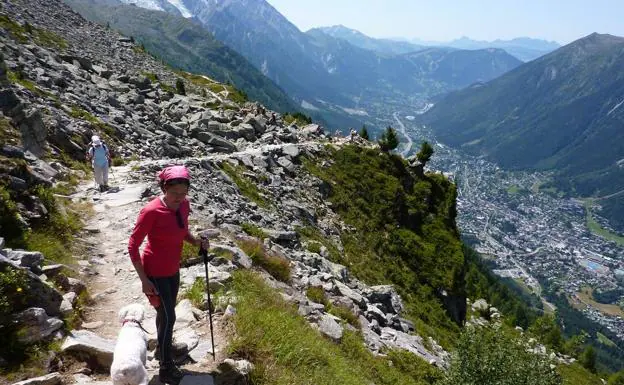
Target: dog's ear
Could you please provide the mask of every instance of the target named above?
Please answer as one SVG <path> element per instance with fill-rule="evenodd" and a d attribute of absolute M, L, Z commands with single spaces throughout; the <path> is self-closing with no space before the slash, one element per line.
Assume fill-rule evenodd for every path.
<path fill-rule="evenodd" d="M 125 319 L 128 312 L 128 307 L 126 306 L 119 311 L 118 316 L 119 322 L 122 323 Z"/>

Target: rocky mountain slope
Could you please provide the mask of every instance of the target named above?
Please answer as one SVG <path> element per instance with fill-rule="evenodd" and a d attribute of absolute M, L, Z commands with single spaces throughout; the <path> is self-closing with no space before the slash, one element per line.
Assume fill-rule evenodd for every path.
<path fill-rule="evenodd" d="M 389 57 L 336 38 L 318 30 L 305 33 L 300 31 L 282 15 L 264 0 L 210 1 L 187 0 L 183 2 L 194 18 L 200 21 L 215 37 L 243 55 L 259 69 L 299 102 L 313 117 L 322 116 L 332 127 L 357 126 L 355 122 L 368 121 L 376 126 L 375 116 L 387 112 L 387 106 L 412 106 L 431 96 L 447 92 L 479 80 L 488 81 L 519 65 L 520 61 L 502 51 L 493 50 L 459 55 L 443 53 L 439 55 L 413 57 L 393 56 Z M 443 68 L 457 71 L 436 71 L 439 66 Z M 432 77 L 431 72 L 444 76 Z"/>
<path fill-rule="evenodd" d="M 624 38 L 607 35 L 592 34 L 539 59 L 524 65 L 489 83 L 477 85 L 450 95 L 439 103 L 424 116 L 424 122 L 430 124 L 442 142 L 459 147 L 472 153 L 485 155 L 508 168 L 530 168 L 556 171 L 554 186 L 574 195 L 603 197 L 624 190 L 624 170 L 622 166 L 622 134 L 624 81 L 620 68 L 624 60 Z M 621 208 L 605 214 L 622 229 Z"/>
<path fill-rule="evenodd" d="M 28 384 L 107 384 L 115 339 L 120 326 L 114 316 L 122 305 L 137 302 L 147 306 L 145 326 L 149 342 L 148 371 L 155 384 L 153 310 L 148 305 L 127 257 L 126 242 L 140 207 L 159 192 L 153 176 L 167 164 L 186 164 L 194 178 L 190 192 L 192 230 L 211 237 L 210 288 L 214 302 L 215 350 L 209 342 L 204 270 L 196 250 L 185 249 L 181 268 L 182 288 L 177 309 L 176 340 L 187 347 L 178 359 L 191 383 L 239 384 L 254 381 L 275 384 L 332 383 L 349 384 L 454 384 L 458 375 L 449 352 L 456 345 L 464 323 L 499 332 L 502 314 L 523 311 L 527 319 L 535 316 L 503 286 L 489 284 L 484 272 L 464 252 L 455 223 L 455 186 L 442 175 L 424 171 L 424 164 L 381 151 L 376 145 L 362 139 L 327 138 L 317 124 L 301 124 L 255 103 L 243 103 L 235 89 L 197 75 L 173 71 L 145 53 L 132 40 L 85 20 L 58 0 L 14 0 L 1 2 L 0 133 L 0 354 L 1 384 L 22 379 Z M 516 355 L 507 353 L 506 370 L 518 368 L 538 384 L 558 384 L 555 364 L 566 368 L 574 360 L 524 337 L 511 327 L 505 327 L 524 365 L 515 365 Z M 85 146 L 93 133 L 101 134 L 116 155 L 108 193 L 95 192 L 83 159 Z M 469 301 L 467 295 L 489 296 L 500 311 L 483 300 Z M 487 347 L 500 356 L 500 346 Z"/>
<path fill-rule="evenodd" d="M 448 365 L 450 355 L 430 337 L 414 334 L 414 322 L 403 318 L 406 306 L 393 285 L 367 285 L 337 261 L 349 262 L 339 236 L 352 229 L 333 208 L 327 197 L 332 182 L 312 172 L 319 165 L 318 173 L 335 162 L 319 125 L 285 125 L 279 113 L 274 121 L 262 105 L 240 105 L 229 100 L 237 91 L 202 77 L 174 72 L 150 57 L 125 37 L 86 21 L 59 1 L 25 1 L 2 2 L 2 120 L 0 190 L 2 194 L 1 250 L 2 306 L 2 367 L 14 367 L 35 354 L 34 368 L 24 375 L 52 371 L 45 381 L 71 383 L 97 380 L 109 365 L 118 325 L 113 316 L 122 304 L 135 301 L 148 304 L 138 289 L 123 246 L 141 204 L 157 192 L 152 175 L 166 164 L 185 163 L 195 177 L 191 196 L 197 229 L 207 230 L 213 241 L 213 251 L 222 256 L 211 263 L 211 289 L 228 289 L 236 270 L 255 269 L 292 304 L 299 307 L 299 314 L 332 340 L 339 341 L 351 328 L 340 325 L 343 319 L 354 320 L 363 337 L 362 344 L 375 354 L 385 347 L 404 350 L 442 368 Z M 94 193 L 88 181 L 75 184 L 88 171 L 79 164 L 91 134 L 102 134 L 117 158 L 132 162 L 127 166 L 113 169 L 110 182 L 115 188 L 107 194 Z M 205 313 L 192 309 L 190 301 L 182 301 L 180 309 L 178 339 L 185 341 L 200 370 L 209 369 L 206 343 L 198 344 L 199 330 L 205 327 Z M 448 195 L 430 196 L 432 207 L 440 205 L 440 212 L 431 217 L 447 223 L 449 235 L 458 244 Z M 448 289 L 449 309 L 466 306 L 460 290 L 453 287 L 454 278 L 441 275 L 435 285 Z M 183 291 L 191 292 L 203 270 L 191 257 L 183 270 Z M 422 178 L 421 184 L 447 189 L 449 184 L 407 173 L 401 177 L 407 186 Z M 79 203 L 92 207 L 91 221 L 82 229 L 68 219 L 80 220 Z M 174 79 L 183 78 L 187 95 L 172 92 Z M 312 300 L 305 290 L 320 288 L 324 305 Z M 222 301 L 234 303 L 233 292 L 221 294 Z M 61 221 L 61 227 L 50 234 L 50 221 Z M 35 345 L 45 353 L 40 356 L 27 346 Z M 195 306 L 205 306 L 200 294 Z M 58 340 L 56 349 L 46 344 Z M 335 142 L 338 150 L 346 141 Z M 418 230 L 420 221 L 409 225 Z"/>
<path fill-rule="evenodd" d="M 280 112 L 294 111 L 298 109 L 293 100 L 281 89 L 238 53 L 218 41 L 205 29 L 195 22 L 173 14 L 145 9 L 136 6 L 124 5 L 118 1 L 68 0 L 66 2 L 88 19 L 109 27 L 126 35 L 134 37 L 142 46 L 155 56 L 177 68 L 199 74 L 204 74 L 222 83 L 230 83 L 246 93 L 249 98 L 259 101 L 271 108 Z"/>

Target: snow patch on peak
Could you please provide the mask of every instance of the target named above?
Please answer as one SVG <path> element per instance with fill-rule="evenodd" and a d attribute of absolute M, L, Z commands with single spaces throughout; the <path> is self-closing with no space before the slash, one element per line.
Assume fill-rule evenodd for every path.
<path fill-rule="evenodd" d="M 139 7 L 149 9 L 155 10 L 164 11 L 164 10 L 157 0 L 120 0 L 124 3 L 129 4 L 133 4 Z"/>
<path fill-rule="evenodd" d="M 185 5 L 182 0 L 167 0 L 168 2 L 179 10 L 183 17 L 188 18 L 193 17 L 193 15 Z"/>

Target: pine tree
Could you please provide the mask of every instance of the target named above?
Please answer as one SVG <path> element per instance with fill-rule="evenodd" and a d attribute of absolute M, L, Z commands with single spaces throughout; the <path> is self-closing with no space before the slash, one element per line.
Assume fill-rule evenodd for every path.
<path fill-rule="evenodd" d="M 422 142 L 420 151 L 417 154 L 417 159 L 422 163 L 424 167 L 429 160 L 430 160 L 432 155 L 433 155 L 434 151 L 431 145 L 426 141 Z"/>
<path fill-rule="evenodd" d="M 359 136 L 366 140 L 370 140 L 369 134 L 366 125 L 363 125 L 361 130 Z"/>
<path fill-rule="evenodd" d="M 181 95 L 186 95 L 186 92 L 184 83 L 182 79 L 178 78 L 176 81 L 176 92 Z"/>
<path fill-rule="evenodd" d="M 596 373 L 597 369 L 596 368 L 596 352 L 594 348 L 590 344 L 583 352 L 580 358 L 580 362 L 582 365 L 584 367 L 593 373 Z"/>
<path fill-rule="evenodd" d="M 389 125 L 386 130 L 382 135 L 379 141 L 379 144 L 382 151 L 387 152 L 391 151 L 397 148 L 399 143 L 398 137 L 395 130 Z"/>

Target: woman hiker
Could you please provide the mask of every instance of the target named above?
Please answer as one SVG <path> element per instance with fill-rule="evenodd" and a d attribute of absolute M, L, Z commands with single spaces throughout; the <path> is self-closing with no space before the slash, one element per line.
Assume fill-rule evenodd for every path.
<path fill-rule="evenodd" d="M 176 299 L 180 282 L 179 266 L 184 241 L 209 249 L 209 240 L 201 240 L 193 236 L 188 229 L 188 218 L 191 206 L 186 198 L 190 184 L 189 172 L 183 165 L 164 168 L 158 175 L 162 195 L 152 200 L 142 208 L 129 241 L 128 250 L 133 264 L 142 283 L 142 289 L 157 311 L 156 321 L 158 345 L 155 354 L 160 361 L 159 379 L 166 384 L 177 384 L 184 375 L 174 364 L 172 353 L 179 347 L 172 343 L 174 325 L 176 318 L 175 311 Z M 146 235 L 148 240 L 142 254 L 138 251 Z M 185 345 L 181 349 L 186 350 Z"/>

